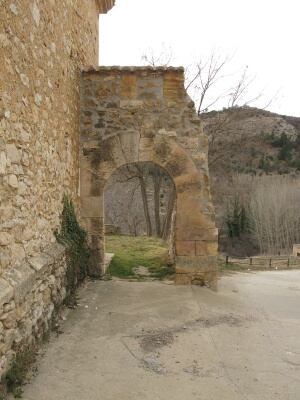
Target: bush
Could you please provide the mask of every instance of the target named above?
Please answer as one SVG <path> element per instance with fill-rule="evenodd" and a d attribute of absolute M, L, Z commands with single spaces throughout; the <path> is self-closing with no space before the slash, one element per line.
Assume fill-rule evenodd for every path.
<path fill-rule="evenodd" d="M 258 168 L 266 172 L 269 172 L 271 168 L 270 161 L 264 157 L 262 157 L 259 162 Z"/>
<path fill-rule="evenodd" d="M 292 158 L 292 148 L 290 144 L 285 144 L 280 150 L 278 154 L 278 159 L 281 160 L 286 161 L 290 161 Z"/>
<path fill-rule="evenodd" d="M 281 148 L 287 145 L 291 144 L 291 142 L 290 140 L 285 133 L 282 133 L 280 137 L 275 139 L 271 141 L 271 146 Z"/>

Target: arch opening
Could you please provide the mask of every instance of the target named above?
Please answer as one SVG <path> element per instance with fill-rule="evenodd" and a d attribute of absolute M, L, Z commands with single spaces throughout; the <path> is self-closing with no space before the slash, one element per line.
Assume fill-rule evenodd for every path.
<path fill-rule="evenodd" d="M 108 272 L 119 277 L 135 275 L 158 277 L 162 277 L 173 272 L 172 266 L 175 261 L 175 250 L 174 235 L 176 200 L 176 189 L 172 179 L 165 169 L 152 162 L 136 162 L 121 166 L 114 171 L 107 181 L 104 190 L 104 249 L 106 255 L 105 259 L 104 272 L 108 269 L 107 261 L 115 254 Z"/>

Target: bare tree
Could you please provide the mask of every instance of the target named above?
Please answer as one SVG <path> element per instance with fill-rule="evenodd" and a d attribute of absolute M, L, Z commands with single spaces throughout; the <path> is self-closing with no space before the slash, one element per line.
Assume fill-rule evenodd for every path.
<path fill-rule="evenodd" d="M 213 97 L 209 98 L 212 89 L 220 79 L 224 78 L 224 69 L 229 60 L 228 56 L 222 57 L 213 52 L 212 52 L 207 60 L 201 59 L 194 66 L 188 70 L 186 86 L 186 90 L 190 90 L 193 91 L 193 96 L 194 100 L 197 105 L 197 111 L 198 115 L 212 107 L 214 105 L 223 97 L 227 95 L 226 93 L 220 93 Z"/>
<path fill-rule="evenodd" d="M 111 179 L 111 184 L 108 189 L 108 196 L 110 196 L 110 206 L 106 213 L 109 215 L 110 220 L 117 224 L 120 223 L 135 234 L 142 231 L 142 226 L 145 226 L 145 233 L 149 236 L 155 234 L 159 237 L 167 238 L 170 228 L 170 221 L 172 214 L 174 202 L 169 199 L 175 196 L 175 189 L 170 177 L 159 167 L 151 163 L 138 163 L 125 166 L 118 170 Z M 121 208 L 122 219 L 117 210 L 113 213 L 110 209 Z M 118 185 L 121 193 L 116 193 L 113 189 L 114 185 Z M 135 221 L 141 225 L 136 226 Z M 114 199 L 118 196 L 118 200 Z M 161 200 L 165 197 L 165 201 Z M 172 206 L 172 210 L 168 209 Z"/>
<path fill-rule="evenodd" d="M 300 216 L 299 212 L 300 194 L 300 180 L 287 177 L 264 177 L 260 179 L 254 191 L 251 196 L 250 205 L 250 213 L 252 220 L 252 229 L 260 248 L 261 252 L 269 254 L 276 254 L 282 252 L 290 253 L 294 243 L 300 242 Z"/>
<path fill-rule="evenodd" d="M 254 177 L 245 174 L 233 176 L 230 185 L 230 189 L 224 189 L 224 197 L 227 198 L 227 203 L 231 203 L 233 199 L 238 199 L 239 204 L 244 208 L 247 218 L 247 227 L 252 243 L 257 246 L 262 254 L 269 254 L 276 255 L 280 253 L 290 254 L 293 244 L 300 242 L 300 215 L 298 206 L 300 202 L 300 182 L 299 178 L 292 178 L 288 176 L 270 176 Z M 227 218 L 226 212 L 222 220 Z M 249 235 L 245 238 L 249 242 Z M 225 224 L 220 223 L 223 228 Z"/>
<path fill-rule="evenodd" d="M 166 67 L 170 65 L 174 57 L 173 55 L 173 51 L 171 47 L 167 47 L 164 43 L 161 49 L 159 52 L 154 52 L 153 48 L 149 48 L 143 53 L 141 58 L 142 62 L 146 65 L 152 66 L 153 67 L 162 66 Z"/>

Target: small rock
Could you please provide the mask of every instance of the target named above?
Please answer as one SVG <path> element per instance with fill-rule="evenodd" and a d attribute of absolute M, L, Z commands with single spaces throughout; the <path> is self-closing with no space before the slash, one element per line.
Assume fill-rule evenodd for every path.
<path fill-rule="evenodd" d="M 17 175 L 12 174 L 10 176 L 9 174 L 8 180 L 8 184 L 13 188 L 18 188 L 18 180 L 16 176 Z"/>
<path fill-rule="evenodd" d="M 10 6 L 10 9 L 13 14 L 16 15 L 18 14 L 18 11 L 16 6 L 13 2 Z"/>
<path fill-rule="evenodd" d="M 20 74 L 20 78 L 22 82 L 24 85 L 24 86 L 29 87 L 29 78 L 24 74 Z"/>
<path fill-rule="evenodd" d="M 133 270 L 134 274 L 140 276 L 150 276 L 151 274 L 148 269 L 148 268 L 143 266 L 139 266 L 135 268 L 133 268 Z"/>
<path fill-rule="evenodd" d="M 35 104 L 38 106 L 40 106 L 42 101 L 42 96 L 38 93 L 36 93 L 34 97 Z"/>
<path fill-rule="evenodd" d="M 12 240 L 12 235 L 6 232 L 0 232 L 0 246 L 6 246 L 10 244 Z"/>
<path fill-rule="evenodd" d="M 5 174 L 7 162 L 6 156 L 4 152 L 1 152 L 0 155 L 0 175 L 1 175 Z"/>
<path fill-rule="evenodd" d="M 12 163 L 19 163 L 21 159 L 21 156 L 19 151 L 15 145 L 16 144 L 7 144 L 6 147 L 7 156 L 11 162 Z"/>
<path fill-rule="evenodd" d="M 32 16 L 34 21 L 37 27 L 38 25 L 39 27 L 40 19 L 40 13 L 39 9 L 36 4 L 37 3 L 34 3 L 31 10 Z"/>

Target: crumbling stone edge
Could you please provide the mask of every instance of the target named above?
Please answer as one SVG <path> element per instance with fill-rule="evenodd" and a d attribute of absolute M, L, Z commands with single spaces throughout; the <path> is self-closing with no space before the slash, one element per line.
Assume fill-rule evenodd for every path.
<path fill-rule="evenodd" d="M 12 364 L 18 352 L 22 351 L 22 348 L 33 346 L 37 343 L 42 340 L 43 336 L 50 330 L 53 321 L 63 303 L 66 296 L 66 272 L 67 268 L 65 248 L 61 244 L 53 243 L 46 248 L 37 256 L 29 258 L 22 264 L 6 271 L 0 277 L 0 393 L 5 391 L 5 375 Z"/>

